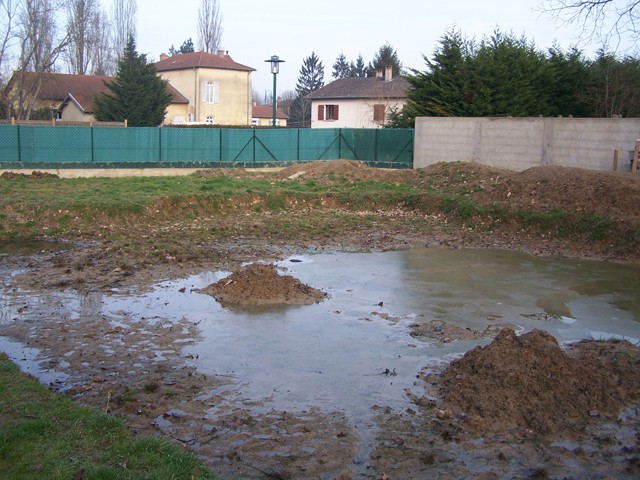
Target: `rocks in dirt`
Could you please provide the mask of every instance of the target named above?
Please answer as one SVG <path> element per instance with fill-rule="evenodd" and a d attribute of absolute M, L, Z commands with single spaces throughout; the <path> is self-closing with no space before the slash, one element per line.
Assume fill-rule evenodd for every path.
<path fill-rule="evenodd" d="M 242 268 L 225 278 L 198 291 L 212 296 L 224 306 L 237 306 L 241 307 L 279 305 L 306 305 L 320 302 L 326 298 L 326 293 L 304 284 L 294 277 L 286 275 L 280 275 L 274 265 L 253 264 Z"/>
<path fill-rule="evenodd" d="M 634 378 L 624 383 L 619 382 L 620 374 L 615 371 L 615 362 L 604 364 L 594 356 L 572 357 L 563 351 L 554 337 L 546 332 L 535 330 L 518 337 L 512 329 L 507 328 L 501 331 L 490 345 L 473 349 L 449 366 L 441 375 L 441 393 L 445 409 L 450 409 L 455 415 L 462 414 L 468 426 L 475 430 L 502 432 L 513 430 L 524 432 L 530 430 L 538 434 L 579 431 L 591 420 L 591 412 L 598 410 L 599 415 L 614 415 L 638 397 L 636 386 L 640 380 L 637 365 L 640 360 L 640 349 L 630 344 L 625 346 L 635 367 L 624 370 L 626 375 Z"/>

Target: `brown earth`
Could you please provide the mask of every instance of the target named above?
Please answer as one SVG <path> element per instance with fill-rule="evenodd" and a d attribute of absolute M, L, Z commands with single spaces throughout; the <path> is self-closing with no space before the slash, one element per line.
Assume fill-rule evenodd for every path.
<path fill-rule="evenodd" d="M 213 296 L 222 306 L 241 307 L 276 305 L 306 305 L 320 302 L 325 298 L 326 294 L 301 282 L 293 277 L 279 274 L 274 265 L 266 265 L 254 264 L 239 269 L 226 278 L 208 286 L 199 292 Z"/>
<path fill-rule="evenodd" d="M 46 303 L 47 291 L 71 288 L 87 292 L 88 298 L 143 291 L 157 282 L 209 270 L 230 270 L 234 274 L 210 286 L 206 292 L 228 304 L 317 302 L 324 296 L 265 264 L 299 251 L 399 249 L 418 245 L 457 248 L 463 246 L 516 249 L 539 255 L 558 255 L 632 262 L 640 261 L 640 179 L 635 175 L 543 166 L 520 173 L 467 163 L 439 164 L 413 171 L 376 170 L 349 160 L 298 165 L 274 173 L 233 170 L 202 171 L 199 175 L 245 177 L 324 185 L 370 180 L 421 186 L 426 194 L 406 204 L 344 205 L 332 194 L 309 202 L 299 198 L 286 199 L 283 213 L 257 209 L 258 198 L 233 199 L 222 211 L 208 212 L 194 200 L 198 219 L 179 218 L 160 202 L 134 221 L 97 219 L 95 227 L 71 233 L 65 249 L 40 247 L 28 255 L 8 252 L 1 257 L 5 292 L 29 290 L 35 299 L 17 307 L 15 317 L 0 324 L 0 333 L 42 351 L 52 369 L 69 373 L 70 397 L 124 417 L 135 432 L 165 435 L 198 453 L 216 473 L 243 478 L 483 478 L 640 478 L 639 348 L 626 342 L 583 342 L 561 348 L 553 337 L 539 330 L 517 337 L 512 330 L 476 332 L 437 322 L 412 327 L 412 335 L 442 345 L 457 339 L 496 338 L 490 345 L 472 350 L 446 368 L 427 366 L 415 381 L 427 389 L 426 396 L 412 399 L 416 407 L 399 413 L 381 406 L 377 411 L 378 437 L 365 472 L 353 468 L 359 440 L 345 416 L 314 411 L 299 413 L 254 410 L 250 404 L 232 406 L 225 402 L 234 390 L 232 380 L 224 376 L 206 377 L 194 370 L 180 348 L 198 340 L 198 327 L 185 320 L 179 325 L 135 321 L 123 311 L 120 328 L 92 310 L 90 300 L 78 319 L 71 316 L 65 306 Z M 481 208 L 521 213 L 510 216 L 461 215 L 443 204 L 430 207 L 429 190 L 471 199 Z M 582 232 L 558 236 L 559 223 L 529 222 L 534 216 L 560 213 L 580 215 L 587 224 Z M 288 222 L 300 218 L 325 227 L 308 232 L 281 228 Z M 4 219 L 27 221 L 22 212 L 4 211 Z M 605 224 L 610 235 L 603 237 L 589 233 Z"/>

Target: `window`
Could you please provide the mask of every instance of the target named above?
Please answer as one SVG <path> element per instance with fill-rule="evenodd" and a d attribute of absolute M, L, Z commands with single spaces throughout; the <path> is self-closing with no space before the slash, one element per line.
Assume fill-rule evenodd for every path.
<path fill-rule="evenodd" d="M 207 116 L 206 119 L 206 123 L 209 124 L 213 124 L 214 122 L 214 117 L 212 116 Z"/>
<path fill-rule="evenodd" d="M 318 105 L 318 120 L 339 120 L 339 105 Z"/>
<path fill-rule="evenodd" d="M 202 102 L 210 104 L 219 103 L 219 82 L 215 81 L 203 81 L 202 96 Z"/>
<path fill-rule="evenodd" d="M 375 104 L 373 107 L 373 120 L 376 122 L 384 122 L 385 120 L 385 113 L 386 109 L 384 104 Z"/>

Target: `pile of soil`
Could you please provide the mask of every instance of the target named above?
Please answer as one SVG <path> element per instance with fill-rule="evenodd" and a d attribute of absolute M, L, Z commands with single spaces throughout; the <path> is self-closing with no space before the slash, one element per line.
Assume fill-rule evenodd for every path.
<path fill-rule="evenodd" d="M 59 178 L 58 175 L 47 172 L 33 171 L 30 175 L 22 173 L 20 173 L 5 171 L 0 176 L 0 178 L 5 179 L 12 179 L 21 178 L 34 179 L 57 178 Z"/>
<path fill-rule="evenodd" d="M 630 364 L 625 367 L 618 361 L 601 362 L 599 354 L 571 356 L 563 351 L 554 337 L 543 331 L 535 330 L 518 337 L 512 329 L 506 328 L 488 346 L 475 348 L 450 365 L 442 374 L 441 394 L 446 410 L 474 430 L 499 432 L 516 431 L 538 434 L 578 431 L 594 418 L 616 414 L 638 398 L 640 349 L 626 342 L 618 342 L 619 348 L 613 350 L 626 352 L 623 359 Z M 585 352 L 596 353 L 585 343 L 581 348 Z M 621 381 L 622 376 L 628 377 L 625 381 Z"/>
<path fill-rule="evenodd" d="M 230 276 L 198 291 L 212 296 L 224 306 L 241 306 L 239 307 L 278 305 L 306 305 L 320 302 L 326 298 L 326 294 L 319 290 L 304 284 L 293 277 L 286 275 L 280 275 L 274 265 L 265 265 L 255 264 L 240 268 Z"/>

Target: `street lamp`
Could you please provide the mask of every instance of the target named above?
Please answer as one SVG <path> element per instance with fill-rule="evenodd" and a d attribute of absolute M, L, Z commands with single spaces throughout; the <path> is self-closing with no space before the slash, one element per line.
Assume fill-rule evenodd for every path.
<path fill-rule="evenodd" d="M 276 125 L 277 93 L 276 92 L 276 77 L 279 72 L 279 63 L 285 62 L 276 55 L 272 55 L 270 59 L 264 61 L 271 64 L 271 72 L 273 75 L 273 81 L 272 104 L 272 126 L 275 127 Z"/>

